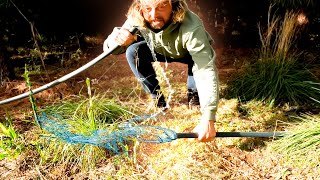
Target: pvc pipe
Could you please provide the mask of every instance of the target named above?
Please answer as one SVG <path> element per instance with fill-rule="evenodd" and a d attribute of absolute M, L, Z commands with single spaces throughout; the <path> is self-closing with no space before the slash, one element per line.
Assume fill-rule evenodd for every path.
<path fill-rule="evenodd" d="M 40 87 L 30 91 L 4 100 L 0 101 L 0 105 L 6 104 L 11 102 L 19 100 L 27 97 L 32 94 L 35 94 L 50 88 L 59 84 L 75 76 L 94 65 L 95 64 L 111 54 L 118 48 L 120 47 L 118 44 L 117 46 L 109 48 L 107 51 L 105 51 L 95 58 L 83 66 L 68 74 L 56 80 L 44 85 Z M 133 28 L 129 30 L 133 35 L 135 33 L 139 30 L 135 27 L 133 27 Z"/>

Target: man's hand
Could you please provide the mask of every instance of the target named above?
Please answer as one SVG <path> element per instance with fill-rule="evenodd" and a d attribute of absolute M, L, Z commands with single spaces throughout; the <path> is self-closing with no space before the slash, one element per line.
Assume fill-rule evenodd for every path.
<path fill-rule="evenodd" d="M 128 29 L 124 28 L 115 27 L 112 32 L 108 37 L 109 38 L 104 42 L 109 44 L 107 45 L 116 44 L 120 46 L 128 46 L 133 43 L 136 39 L 137 37 L 136 35 L 132 35 Z"/>
<path fill-rule="evenodd" d="M 212 141 L 216 135 L 216 132 L 214 124 L 215 122 L 212 120 L 201 120 L 200 122 L 193 131 L 197 133 L 198 133 L 198 141 L 201 142 L 205 142 Z"/>

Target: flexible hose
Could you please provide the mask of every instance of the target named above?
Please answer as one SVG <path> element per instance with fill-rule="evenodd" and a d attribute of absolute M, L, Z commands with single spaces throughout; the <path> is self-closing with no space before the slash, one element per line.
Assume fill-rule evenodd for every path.
<path fill-rule="evenodd" d="M 48 89 L 61 83 L 77 75 L 95 64 L 111 54 L 117 49 L 121 46 L 118 45 L 117 46 L 109 48 L 107 51 L 105 51 L 95 58 L 86 64 L 72 72 L 56 80 L 44 85 L 40 87 L 30 91 L 4 100 L 0 101 L 0 105 L 6 104 L 11 102 L 15 101 L 28 97 L 29 95 L 38 93 Z M 129 30 L 133 35 L 135 33 L 139 30 L 135 27 L 133 27 L 133 28 Z"/>

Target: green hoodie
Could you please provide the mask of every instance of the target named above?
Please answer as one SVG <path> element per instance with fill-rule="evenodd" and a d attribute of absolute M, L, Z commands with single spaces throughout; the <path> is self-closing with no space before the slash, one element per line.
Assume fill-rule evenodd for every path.
<path fill-rule="evenodd" d="M 161 31 L 156 33 L 147 28 L 139 28 L 141 34 L 148 43 L 151 49 L 153 49 L 158 53 L 171 58 L 176 59 L 185 57 L 189 53 L 194 61 L 194 65 L 192 69 L 196 86 L 198 91 L 202 115 L 202 120 L 215 120 L 215 116 L 218 103 L 218 77 L 214 62 L 215 60 L 215 53 L 211 45 L 213 41 L 210 35 L 207 33 L 201 20 L 197 15 L 190 11 L 187 11 L 184 19 L 181 23 L 170 24 L 168 27 Z M 129 20 L 122 26 L 128 29 L 131 28 Z M 117 53 L 123 53 L 126 48 L 122 47 Z M 109 45 L 111 42 L 106 41 L 105 45 Z"/>

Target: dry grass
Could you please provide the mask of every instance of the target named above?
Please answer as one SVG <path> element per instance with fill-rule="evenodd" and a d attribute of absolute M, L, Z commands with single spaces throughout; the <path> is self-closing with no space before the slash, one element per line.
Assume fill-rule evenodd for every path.
<path fill-rule="evenodd" d="M 268 17 L 268 22 L 266 30 L 262 30 L 260 26 L 259 27 L 260 38 L 261 44 L 261 50 L 260 55 L 262 60 L 266 60 L 270 58 L 270 53 L 274 59 L 282 59 L 287 56 L 293 45 L 295 40 L 296 40 L 296 36 L 301 29 L 301 28 L 297 21 L 298 14 L 294 12 L 287 12 L 283 19 L 279 17 L 274 17 L 269 12 Z M 271 13 L 271 6 L 269 11 Z"/>

